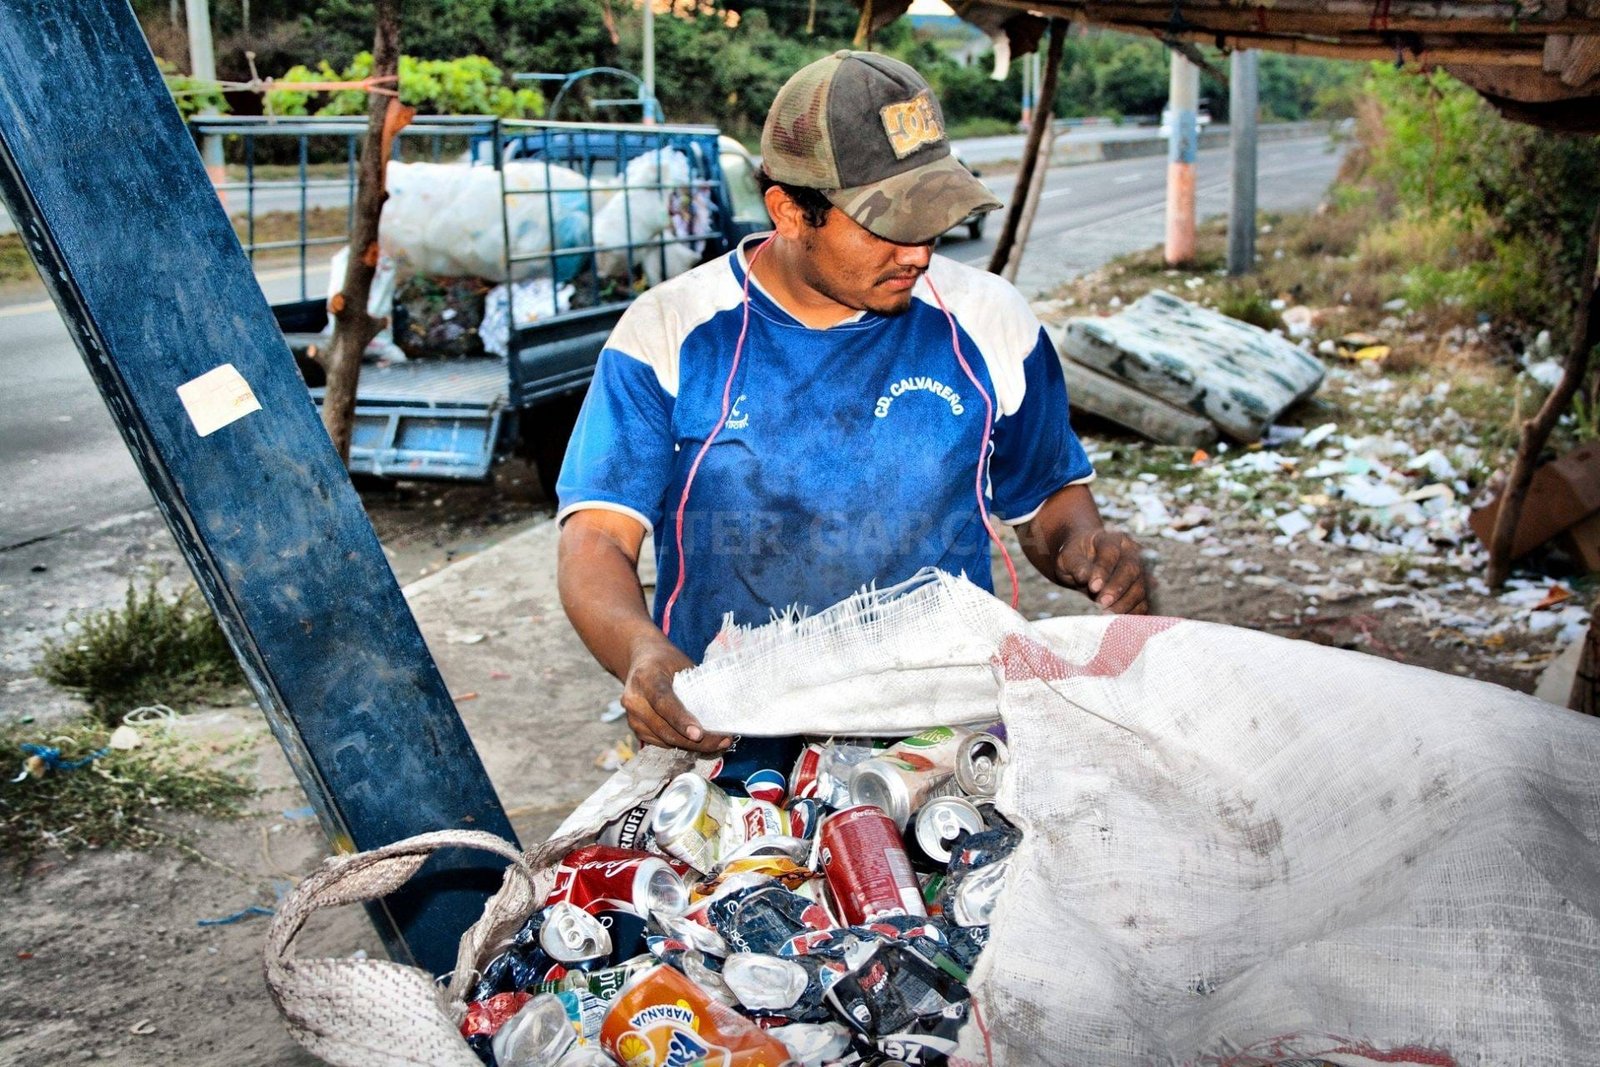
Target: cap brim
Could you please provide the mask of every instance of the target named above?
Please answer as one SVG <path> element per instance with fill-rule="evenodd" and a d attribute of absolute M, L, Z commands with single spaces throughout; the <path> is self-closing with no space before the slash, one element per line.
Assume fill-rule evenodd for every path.
<path fill-rule="evenodd" d="M 972 214 L 1001 207 L 1001 202 L 952 154 L 870 185 L 825 192 L 829 200 L 841 211 L 870 232 L 889 241 L 906 244 L 928 244 Z"/>

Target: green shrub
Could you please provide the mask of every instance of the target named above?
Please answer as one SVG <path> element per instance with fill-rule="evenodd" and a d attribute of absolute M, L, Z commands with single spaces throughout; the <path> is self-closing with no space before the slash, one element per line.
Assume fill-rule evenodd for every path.
<path fill-rule="evenodd" d="M 216 699 L 244 683 L 242 674 L 217 621 L 192 587 L 169 600 L 152 576 L 143 587 L 131 581 L 122 606 L 71 620 L 65 636 L 46 642 L 39 672 L 49 682 L 82 695 L 102 721 L 114 725 L 126 711 L 141 705 L 161 703 L 176 707 Z"/>
<path fill-rule="evenodd" d="M 473 55 L 450 60 L 428 60 L 402 54 L 399 65 L 399 89 L 401 102 L 426 112 L 438 114 L 485 114 L 503 117 L 534 118 L 544 114 L 545 100 L 537 89 L 507 87 L 500 68 L 482 56 Z M 366 90 L 346 90 L 324 93 L 285 89 L 267 93 L 267 109 L 278 115 L 308 115 L 314 101 L 322 101 L 313 113 L 324 116 L 363 115 L 369 110 Z M 284 82 L 359 81 L 372 74 L 372 53 L 360 52 L 343 71 L 336 71 L 325 59 L 313 70 L 301 64 L 291 68 L 279 80 Z"/>

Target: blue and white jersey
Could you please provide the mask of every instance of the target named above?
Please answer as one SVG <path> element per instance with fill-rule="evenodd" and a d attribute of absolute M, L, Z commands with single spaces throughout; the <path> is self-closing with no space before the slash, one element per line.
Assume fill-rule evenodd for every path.
<path fill-rule="evenodd" d="M 1065 384 L 1055 351 L 1020 293 L 999 277 L 935 255 L 903 315 L 863 312 L 826 330 L 806 327 L 752 283 L 748 333 L 731 389 L 732 409 L 694 478 L 682 528 L 687 580 L 673 611 L 670 640 L 698 663 L 727 613 L 738 623 L 759 624 L 790 607 L 818 611 L 873 583 L 886 587 L 932 565 L 992 589 L 989 543 L 975 493 L 987 393 L 995 409 L 991 447 L 984 470 L 988 507 L 1004 523 L 1025 523 L 1059 488 L 1092 479 L 1093 469 L 1069 423 Z M 746 247 L 652 288 L 630 305 L 603 349 L 558 479 L 559 517 L 597 507 L 630 515 L 654 532 L 658 567 L 654 612 L 657 624 L 680 573 L 675 519 L 688 471 L 719 417 L 742 320 Z M 928 283 L 930 279 L 955 320 L 962 353 L 979 383 L 976 389 L 954 355 L 951 328 Z"/>

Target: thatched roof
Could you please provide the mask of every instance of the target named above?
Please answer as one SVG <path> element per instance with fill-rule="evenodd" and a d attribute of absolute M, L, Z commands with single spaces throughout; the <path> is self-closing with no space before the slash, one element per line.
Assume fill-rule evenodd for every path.
<path fill-rule="evenodd" d="M 1394 60 L 1420 66 L 1442 66 L 1484 95 L 1511 118 L 1553 128 L 1600 133 L 1600 0 L 1523 0 L 1519 2 L 1423 2 L 1419 0 L 1274 0 L 1119 0 L 1107 3 L 1071 0 L 949 0 L 959 15 L 992 35 L 1006 35 L 1014 56 L 1034 49 L 1047 17 L 1058 17 L 1105 28 L 1154 36 L 1169 43 L 1213 45 L 1227 50 L 1246 48 L 1351 60 Z M 903 15 L 910 0 L 859 0 L 873 29 Z"/>

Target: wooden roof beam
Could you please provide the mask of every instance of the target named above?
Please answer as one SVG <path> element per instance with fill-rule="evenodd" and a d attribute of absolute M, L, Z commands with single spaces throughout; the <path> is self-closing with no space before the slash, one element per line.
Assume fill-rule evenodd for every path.
<path fill-rule="evenodd" d="M 1513 50 L 1468 40 L 1419 37 L 1414 41 L 1397 43 L 1376 40 L 1322 39 L 1277 36 L 1269 34 L 1217 34 L 1204 29 L 1172 34 L 1169 27 L 1138 23 L 1101 23 L 1105 28 L 1150 36 L 1163 40 L 1171 38 L 1206 45 L 1218 45 L 1230 49 L 1258 49 L 1286 54 L 1354 61 L 1391 61 L 1397 58 L 1433 64 L 1466 64 L 1505 67 L 1541 67 L 1545 59 L 1539 41 L 1530 42 L 1528 47 Z"/>
<path fill-rule="evenodd" d="M 1181 0 L 1099 2 L 1095 0 L 996 0 L 1003 4 L 1102 25 L 1109 23 L 1170 23 L 1175 8 L 1185 28 L 1202 27 L 1214 33 L 1265 32 L 1284 34 L 1343 34 L 1356 31 L 1445 32 L 1541 39 L 1550 34 L 1600 35 L 1600 4 L 1545 4 L 1542 10 L 1515 12 L 1513 4 L 1408 3 L 1392 0 L 1385 15 L 1372 1 L 1313 3 L 1308 0 L 1279 0 L 1258 4 L 1220 3 L 1215 0 Z"/>

